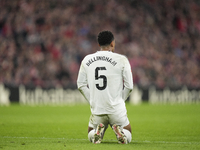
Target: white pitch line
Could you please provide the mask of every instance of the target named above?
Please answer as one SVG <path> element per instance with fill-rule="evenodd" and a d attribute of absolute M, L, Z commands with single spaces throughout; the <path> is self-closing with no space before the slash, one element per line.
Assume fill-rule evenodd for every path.
<path fill-rule="evenodd" d="M 49 139 L 62 140 L 62 139 L 69 140 L 88 140 L 86 139 L 74 139 L 70 138 L 72 139 L 66 138 L 54 138 L 40 137 L 13 137 L 5 136 L 1 137 L 0 135 L 0 138 L 15 138 L 19 139 L 17 138 L 22 139 Z"/>
<path fill-rule="evenodd" d="M 16 137 L 4 136 L 0 136 L 0 138 L 9 138 L 24 139 L 46 139 L 61 140 L 73 140 L 82 141 L 86 141 L 89 139 L 76 139 L 70 138 L 72 139 L 66 138 L 56 138 L 40 137 Z M 173 142 L 163 141 L 140 141 L 132 140 L 133 143 L 150 143 L 165 144 L 195 144 L 199 145 L 200 143 L 200 142 L 175 142 L 171 141 Z M 103 140 L 106 141 L 118 141 L 116 140 L 111 139 L 109 140 Z"/>
<path fill-rule="evenodd" d="M 175 142 L 171 141 L 173 142 L 163 141 L 136 141 L 132 140 L 132 142 L 134 142 L 141 143 L 139 142 L 146 143 L 152 143 L 165 144 L 200 144 L 200 142 Z"/>

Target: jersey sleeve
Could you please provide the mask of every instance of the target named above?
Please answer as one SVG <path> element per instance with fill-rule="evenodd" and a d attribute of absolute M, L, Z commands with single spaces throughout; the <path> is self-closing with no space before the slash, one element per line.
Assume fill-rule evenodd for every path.
<path fill-rule="evenodd" d="M 85 69 L 83 65 L 83 64 L 82 62 L 79 70 L 79 72 L 77 82 L 77 84 L 78 88 L 81 93 L 85 98 L 89 103 L 90 101 L 90 94 L 89 90 L 87 86 L 88 82 L 87 81 L 87 75 Z"/>
<path fill-rule="evenodd" d="M 127 58 L 125 56 L 124 60 L 123 75 L 124 85 L 124 89 L 122 95 L 124 100 L 126 100 L 131 92 L 133 88 L 133 81 L 131 67 L 129 62 Z"/>

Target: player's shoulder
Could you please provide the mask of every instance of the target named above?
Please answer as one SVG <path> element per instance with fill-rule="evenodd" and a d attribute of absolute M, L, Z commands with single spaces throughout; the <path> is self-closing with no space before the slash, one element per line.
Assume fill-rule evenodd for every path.
<path fill-rule="evenodd" d="M 128 60 L 127 56 L 122 54 L 116 53 L 112 53 L 116 56 L 113 57 L 117 57 L 123 62 L 127 62 Z"/>
<path fill-rule="evenodd" d="M 83 60 L 85 60 L 89 59 L 94 56 L 96 52 L 95 53 L 89 54 L 84 57 Z"/>
<path fill-rule="evenodd" d="M 101 52 L 100 54 L 98 50 L 97 52 L 90 54 L 86 55 L 83 59 L 83 61 L 87 61 L 94 57 L 99 56 L 99 55 L 106 56 L 118 59 L 119 60 L 123 60 L 121 61 L 125 60 L 128 60 L 127 56 L 125 56 L 125 55 L 113 52 L 108 52 L 110 53 L 106 52 Z"/>
<path fill-rule="evenodd" d="M 126 58 L 127 58 L 125 55 L 113 52 L 113 54 L 117 56 L 117 57 Z"/>

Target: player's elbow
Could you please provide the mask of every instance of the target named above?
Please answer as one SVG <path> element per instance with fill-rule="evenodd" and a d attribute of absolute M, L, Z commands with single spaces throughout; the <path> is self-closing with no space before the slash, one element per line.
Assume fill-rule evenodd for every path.
<path fill-rule="evenodd" d="M 86 87 L 88 86 L 86 85 L 79 84 L 81 85 L 79 85 L 78 83 L 77 87 L 78 85 L 78 90 L 81 91 Z"/>
<path fill-rule="evenodd" d="M 81 91 L 82 87 L 83 86 L 79 86 L 78 84 L 78 90 Z"/>
<path fill-rule="evenodd" d="M 133 90 L 133 86 L 129 87 L 127 87 L 125 88 L 131 92 Z"/>
<path fill-rule="evenodd" d="M 84 86 L 86 85 L 82 82 L 78 81 L 77 82 L 78 91 L 79 90 Z"/>

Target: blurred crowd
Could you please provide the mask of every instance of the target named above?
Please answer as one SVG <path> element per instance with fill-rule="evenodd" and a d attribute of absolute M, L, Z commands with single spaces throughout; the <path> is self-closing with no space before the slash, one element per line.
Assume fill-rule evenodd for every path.
<path fill-rule="evenodd" d="M 34 87 L 39 86 L 45 88 L 57 87 L 72 88 L 76 88 L 76 82 L 79 68 L 81 61 L 87 54 L 96 52 L 99 49 L 96 38 L 99 32 L 103 30 L 109 30 L 113 32 L 116 40 L 116 52 L 127 56 L 131 64 L 134 81 L 138 86 L 147 87 L 154 85 L 160 88 L 167 87 L 179 87 L 185 85 L 189 87 L 196 88 L 200 88 L 200 1 L 196 0 L 169 0 L 165 1 L 157 0 L 127 0 L 123 1 L 119 0 L 53 0 L 0 0 L 0 83 L 7 84 L 13 86 L 25 85 L 29 87 Z"/>

